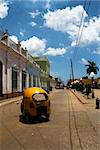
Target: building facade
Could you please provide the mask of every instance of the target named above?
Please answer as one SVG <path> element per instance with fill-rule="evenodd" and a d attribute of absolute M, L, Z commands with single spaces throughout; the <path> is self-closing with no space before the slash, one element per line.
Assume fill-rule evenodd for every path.
<path fill-rule="evenodd" d="M 35 62 L 34 61 L 31 56 L 26 49 L 21 48 L 21 45 L 19 41 L 17 44 L 12 41 L 9 37 L 8 33 L 6 32 L 4 32 L 2 37 L 0 41 L 0 99 L 12 97 L 20 95 L 24 89 L 24 88 L 34 86 L 40 86 L 40 69 L 39 65 Z"/>
<path fill-rule="evenodd" d="M 55 78 L 54 77 L 50 75 L 50 63 L 47 57 L 33 57 L 34 61 L 38 64 L 39 64 L 40 68 L 41 68 L 40 83 L 41 87 L 44 87 L 50 89 L 55 88 L 56 84 Z"/>
<path fill-rule="evenodd" d="M 49 88 L 50 86 L 50 82 L 49 78 L 50 72 L 50 64 L 47 58 L 48 57 L 33 57 L 34 61 L 39 65 L 41 69 L 41 73 L 40 78 L 41 87 L 45 87 Z"/>
<path fill-rule="evenodd" d="M 56 81 L 54 77 L 50 75 L 49 75 L 50 87 L 50 88 L 54 89 L 56 86 Z"/>

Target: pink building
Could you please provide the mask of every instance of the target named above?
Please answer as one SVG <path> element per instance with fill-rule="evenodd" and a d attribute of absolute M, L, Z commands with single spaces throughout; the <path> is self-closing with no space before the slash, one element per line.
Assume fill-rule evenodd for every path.
<path fill-rule="evenodd" d="M 21 48 L 21 45 L 19 41 L 17 44 L 12 41 L 9 37 L 8 33 L 6 32 L 5 32 L 2 37 L 0 41 L 0 99 L 12 97 L 17 96 L 21 94 L 24 88 L 32 86 L 40 86 L 40 69 L 39 65 L 34 62 L 31 55 L 30 55 L 26 49 Z"/>

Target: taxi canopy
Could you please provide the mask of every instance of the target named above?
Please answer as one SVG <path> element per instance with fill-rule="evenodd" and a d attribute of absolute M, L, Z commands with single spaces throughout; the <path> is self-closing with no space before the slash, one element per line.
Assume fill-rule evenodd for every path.
<path fill-rule="evenodd" d="M 37 87 L 32 87 L 25 89 L 23 93 L 23 96 L 28 97 L 32 97 L 33 94 L 38 93 L 46 93 L 44 94 L 48 95 L 46 91 L 41 88 Z"/>

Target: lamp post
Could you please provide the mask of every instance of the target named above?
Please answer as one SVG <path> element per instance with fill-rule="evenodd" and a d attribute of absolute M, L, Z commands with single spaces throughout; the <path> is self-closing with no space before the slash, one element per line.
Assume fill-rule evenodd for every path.
<path fill-rule="evenodd" d="M 95 75 L 93 71 L 92 73 L 91 71 L 90 76 L 92 80 L 92 98 L 96 97 L 94 95 L 94 88 L 93 83 Z"/>

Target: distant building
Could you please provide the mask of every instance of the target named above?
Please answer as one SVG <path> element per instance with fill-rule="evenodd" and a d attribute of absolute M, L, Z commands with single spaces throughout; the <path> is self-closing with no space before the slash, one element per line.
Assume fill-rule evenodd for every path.
<path fill-rule="evenodd" d="M 32 63 L 28 63 L 27 66 L 27 71 L 29 75 L 29 87 L 34 86 L 40 87 L 40 76 L 41 70 L 39 65 L 34 61 L 32 56 L 30 55 L 28 55 L 28 60 L 32 61 L 30 62 Z"/>
<path fill-rule="evenodd" d="M 50 64 L 48 59 L 46 58 L 48 57 L 33 57 L 34 61 L 40 66 L 41 70 L 40 81 L 41 87 L 48 87 L 49 89 L 50 85 L 50 81 L 49 79 L 50 71 Z"/>
<path fill-rule="evenodd" d="M 55 78 L 56 84 L 55 88 L 57 89 L 64 88 L 64 84 L 60 78 Z"/>
<path fill-rule="evenodd" d="M 24 88 L 34 86 L 40 86 L 40 69 L 39 65 L 35 62 L 34 61 L 33 59 L 26 49 L 21 48 L 21 45 L 19 41 L 17 44 L 10 39 L 8 34 L 6 30 L 5 34 L 4 32 L 0 41 L 0 99 L 16 96 L 20 95 L 24 89 Z"/>
<path fill-rule="evenodd" d="M 49 76 L 50 86 L 51 88 L 55 88 L 56 85 L 56 81 L 54 77 L 50 75 Z"/>
<path fill-rule="evenodd" d="M 93 82 L 94 82 L 94 87 L 100 89 L 100 77 L 96 78 L 95 78 Z M 92 84 L 92 80 L 90 79 L 82 79 L 82 83 L 84 83 L 84 85 L 91 84 Z"/>
<path fill-rule="evenodd" d="M 81 78 L 81 80 L 79 79 L 74 79 L 74 81 L 70 79 L 67 84 L 67 86 L 69 86 L 73 84 L 79 83 L 83 83 L 85 85 L 83 86 L 92 85 L 92 79 L 90 78 L 84 77 L 86 78 Z M 96 88 L 100 89 L 100 77 L 96 78 L 93 80 L 94 89 L 95 88 Z"/>

